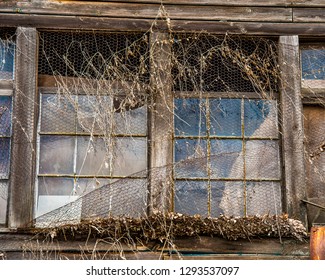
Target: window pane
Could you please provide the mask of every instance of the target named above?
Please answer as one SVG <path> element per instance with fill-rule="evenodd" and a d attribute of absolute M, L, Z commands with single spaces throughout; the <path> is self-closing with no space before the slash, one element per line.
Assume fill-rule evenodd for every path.
<path fill-rule="evenodd" d="M 254 140 L 246 142 L 246 179 L 280 179 L 280 166 L 279 145 L 278 141 L 264 140 Z"/>
<path fill-rule="evenodd" d="M 38 190 L 38 194 L 39 196 L 50 195 L 64 195 L 62 196 L 76 195 L 77 190 L 74 190 L 74 179 L 72 178 L 59 178 L 43 177 L 39 177 L 38 182 L 39 186 Z"/>
<path fill-rule="evenodd" d="M 205 99 L 175 99 L 174 119 L 175 125 L 175 135 L 194 136 L 202 135 L 206 135 L 206 116 L 205 103 Z"/>
<path fill-rule="evenodd" d="M 217 217 L 221 214 L 228 216 L 244 216 L 244 186 L 243 182 L 236 182 L 226 181 L 224 182 L 211 182 L 211 216 Z"/>
<path fill-rule="evenodd" d="M 110 97 L 97 95 L 98 96 L 93 96 L 80 95 L 78 98 L 78 102 L 77 119 L 78 125 L 77 132 L 83 132 L 99 134 L 106 134 L 111 135 L 111 126 L 109 122 L 110 118 L 109 113 L 112 112 L 112 102 Z"/>
<path fill-rule="evenodd" d="M 14 71 L 14 63 L 15 45 L 12 43 L 5 40 L 0 40 L 0 80 L 11 80 L 13 79 Z"/>
<path fill-rule="evenodd" d="M 10 153 L 10 139 L 8 138 L 0 138 L 0 178 L 3 179 L 7 179 L 9 174 Z"/>
<path fill-rule="evenodd" d="M 129 110 L 124 112 L 115 113 L 115 123 L 116 127 L 115 132 L 116 134 L 135 135 L 146 135 L 147 133 L 147 110 L 146 106 L 143 106 L 138 108 Z"/>
<path fill-rule="evenodd" d="M 211 140 L 211 178 L 222 178 L 243 179 L 243 164 L 242 141 L 240 140 Z"/>
<path fill-rule="evenodd" d="M 211 99 L 210 102 L 210 134 L 220 136 L 241 136 L 241 99 Z"/>
<path fill-rule="evenodd" d="M 207 144 L 206 140 L 181 139 L 177 139 L 174 146 L 175 152 L 175 174 L 176 178 L 183 178 L 192 177 L 207 178 Z"/>
<path fill-rule="evenodd" d="M 281 197 L 281 191 L 279 182 L 247 182 L 247 215 L 263 215 L 268 214 L 272 215 L 277 214 L 282 214 Z"/>
<path fill-rule="evenodd" d="M 74 97 L 70 100 L 65 99 L 67 98 L 61 97 L 60 98 L 55 94 L 43 94 L 41 102 L 41 131 L 44 132 L 72 133 L 74 133 L 76 130 L 75 110 L 71 102 L 74 102 Z"/>
<path fill-rule="evenodd" d="M 12 108 L 11 106 L 12 100 L 11 96 L 0 96 L 0 136 L 10 136 L 11 134 L 11 114 Z"/>
<path fill-rule="evenodd" d="M 276 100 L 244 100 L 244 118 L 245 132 L 245 136 L 266 137 L 270 137 L 277 138 L 278 136 L 277 113 Z"/>
<path fill-rule="evenodd" d="M 41 136 L 40 141 L 40 155 L 39 174 L 73 174 L 73 158 L 74 153 L 75 141 L 74 137 L 60 136 Z"/>
<path fill-rule="evenodd" d="M 211 182 L 211 215 L 216 218 L 218 215 L 223 214 L 227 216 L 244 216 L 244 187 L 243 182 L 224 181 L 226 182 Z"/>
<path fill-rule="evenodd" d="M 175 188 L 175 212 L 191 215 L 199 214 L 203 216 L 208 216 L 208 183 L 205 181 L 192 181 L 176 181 Z"/>
<path fill-rule="evenodd" d="M 107 149 L 109 149 L 102 138 L 94 137 L 95 138 L 85 137 L 78 137 L 77 140 L 78 141 L 77 148 L 78 146 L 77 153 L 77 175 L 103 175 L 110 176 L 110 164 L 109 160 L 111 152 Z"/>
<path fill-rule="evenodd" d="M 7 218 L 6 220 L 7 212 L 7 208 L 8 190 L 8 182 L 4 180 L 3 180 L 1 181 L 0 182 L 0 224 L 6 224 Z"/>
<path fill-rule="evenodd" d="M 314 80 L 319 79 L 324 80 L 325 78 L 325 49 L 309 49 L 307 50 L 302 50 L 301 58 L 302 68 L 302 79 L 309 79 Z"/>
<path fill-rule="evenodd" d="M 113 176 L 129 176 L 133 175 L 142 177 L 146 177 L 147 163 L 147 142 L 146 138 L 134 138 L 127 137 L 123 138 L 115 138 L 115 153 L 113 161 Z"/>
<path fill-rule="evenodd" d="M 82 195 L 91 191 L 93 191 L 104 186 L 108 185 L 113 182 L 113 180 L 104 178 L 78 178 L 76 182 L 75 190 L 77 195 Z"/>

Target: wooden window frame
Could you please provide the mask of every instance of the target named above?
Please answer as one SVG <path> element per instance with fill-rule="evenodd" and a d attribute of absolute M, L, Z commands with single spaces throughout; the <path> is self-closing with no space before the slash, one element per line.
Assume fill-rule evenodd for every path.
<path fill-rule="evenodd" d="M 36 158 L 36 147 L 38 110 L 37 67 L 38 39 L 37 30 L 33 27 L 18 27 L 16 45 L 20 52 L 16 60 L 16 70 L 14 86 L 15 90 L 13 114 L 17 118 L 13 125 L 13 141 L 12 154 L 19 154 L 19 158 L 11 161 L 11 175 L 8 225 L 9 229 L 32 227 L 33 216 Z M 156 85 L 155 90 L 151 93 L 152 99 L 150 104 L 155 108 L 149 112 L 149 125 L 148 129 L 149 139 L 148 149 L 149 155 L 148 167 L 151 172 L 149 176 L 149 194 L 148 198 L 149 214 L 157 210 L 168 212 L 172 202 L 166 194 L 172 191 L 173 179 L 169 176 L 173 161 L 173 130 L 170 125 L 173 121 L 173 116 L 170 110 L 173 106 L 173 100 L 170 54 L 170 45 L 163 42 L 169 37 L 168 32 L 158 31 L 153 31 L 150 36 L 151 52 L 151 76 L 150 81 L 152 85 Z M 279 58 L 282 80 L 280 87 L 280 101 L 282 140 L 284 185 L 285 195 L 284 211 L 292 217 L 297 218 L 306 224 L 306 207 L 301 201 L 306 195 L 303 142 L 302 110 L 299 53 L 299 41 L 297 36 L 279 36 Z M 20 138 L 27 135 L 31 139 L 31 145 L 22 148 L 17 144 Z M 24 161 L 27 168 L 22 176 L 19 162 Z M 153 178 L 155 169 L 159 170 L 160 178 Z M 27 115 L 33 111 L 33 116 Z M 23 108 L 18 104 L 24 104 Z M 21 130 L 24 126 L 27 130 Z"/>

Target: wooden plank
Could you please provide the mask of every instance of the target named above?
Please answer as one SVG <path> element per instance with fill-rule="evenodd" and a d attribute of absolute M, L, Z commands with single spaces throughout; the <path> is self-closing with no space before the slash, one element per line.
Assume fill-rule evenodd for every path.
<path fill-rule="evenodd" d="M 95 2 L 89 6 L 89 2 L 42 2 L 40 3 L 17 3 L 16 8 L 8 7 L 0 8 L 0 12 L 8 13 L 17 12 L 20 14 L 35 14 L 83 16 L 101 17 L 105 16 L 109 17 L 140 18 L 146 18 L 155 19 L 161 15 L 161 4 L 155 4 L 119 3 L 109 2 Z M 280 22 L 288 22 L 292 21 L 292 9 L 280 7 L 237 7 L 215 6 L 210 6 L 206 5 L 202 6 L 178 5 L 164 5 L 164 11 L 170 19 L 182 19 L 221 20 L 243 21 Z"/>
<path fill-rule="evenodd" d="M 168 260 L 299 260 L 307 260 L 311 258 L 308 256 L 297 256 L 293 255 L 289 256 L 270 255 L 264 254 L 255 254 L 251 255 L 241 254 L 225 254 L 197 255 L 182 255 L 174 254 L 163 259 Z"/>
<path fill-rule="evenodd" d="M 0 13 L 0 27 L 16 27 L 21 26 L 60 30 L 65 29 L 101 30 L 112 31 L 147 31 L 152 27 L 153 21 L 149 19 L 139 19 L 113 18 L 97 17 L 99 18 L 89 17 L 66 16 L 32 15 L 12 14 L 4 13 Z M 285 23 L 245 22 L 231 22 L 209 21 L 198 21 L 176 20 L 171 20 L 171 27 L 174 32 L 210 32 L 218 34 L 223 34 L 227 33 L 232 34 L 267 35 L 269 36 L 286 35 L 315 36 L 324 36 L 324 24 L 320 23 Z M 165 22 L 158 21 L 156 26 L 165 31 Z"/>
<path fill-rule="evenodd" d="M 293 11 L 293 21 L 296 22 L 323 22 L 324 24 L 325 20 L 325 9 L 323 8 L 294 8 Z M 324 33 L 325 35 L 325 31 L 324 29 Z"/>
<path fill-rule="evenodd" d="M 26 28 L 20 27 L 17 29 L 16 46 L 15 83 L 15 88 L 13 112 L 13 133 L 12 140 L 11 163 L 10 193 L 9 208 L 9 220 L 8 224 L 10 228 L 17 228 L 26 226 L 33 218 L 33 202 L 35 151 L 35 132 L 36 114 L 35 107 L 38 102 L 36 94 L 37 36 L 37 32 L 35 28 Z"/>
<path fill-rule="evenodd" d="M 288 0 L 248 0 L 244 1 L 232 0 L 163 0 L 163 4 L 193 5 L 210 5 L 233 6 L 285 6 L 283 7 L 290 6 L 305 6 L 309 7 L 318 6 L 320 7 L 325 6 L 324 0 L 294 0 L 296 1 Z M 131 0 L 126 2 L 139 3 L 155 3 L 160 4 L 162 0 Z M 124 1 L 118 0 L 100 0 L 103 2 L 122 2 Z M 81 1 L 90 2 L 90 0 L 78 0 Z M 30 0 L 33 2 L 41 1 L 39 0 Z M 70 0 L 64 0 L 67 1 L 72 1 Z M 44 2 L 47 0 L 43 0 Z M 11 1 L 14 2 L 16 1 Z"/>
<path fill-rule="evenodd" d="M 304 134 L 302 116 L 302 103 L 300 94 L 301 90 L 300 56 L 299 47 L 299 41 L 298 36 L 281 36 L 279 42 L 279 60 L 281 75 L 280 87 L 281 105 L 283 147 L 285 195 L 285 203 L 288 214 L 292 217 L 300 220 L 307 226 L 306 206 L 300 200 L 306 198 L 306 182 L 304 156 Z"/>
<path fill-rule="evenodd" d="M 168 33 L 152 32 L 150 38 L 151 76 L 150 83 L 152 98 L 152 107 L 150 115 L 150 127 L 149 131 L 150 145 L 150 188 L 149 209 L 151 214 L 154 211 L 169 211 L 171 206 L 172 186 L 173 179 L 172 176 L 173 150 L 173 98 L 171 89 L 172 85 L 171 68 L 171 47 L 170 38 Z"/>
<path fill-rule="evenodd" d="M 175 248 L 180 252 L 184 254 L 186 253 L 227 254 L 262 254 L 285 255 L 307 255 L 309 251 L 309 243 L 296 241 L 291 239 L 282 238 L 282 244 L 279 239 L 273 238 L 266 238 L 246 240 L 239 240 L 233 241 L 224 239 L 222 238 L 201 236 L 197 238 L 183 238 L 174 240 Z"/>

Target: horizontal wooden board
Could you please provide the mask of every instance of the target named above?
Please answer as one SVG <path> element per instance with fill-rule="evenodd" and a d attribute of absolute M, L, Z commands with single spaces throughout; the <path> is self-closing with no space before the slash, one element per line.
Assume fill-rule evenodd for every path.
<path fill-rule="evenodd" d="M 131 20 L 123 18 L 107 18 L 101 17 L 97 18 L 89 17 L 65 16 L 33 15 L 28 15 L 0 13 L 0 27 L 15 27 L 19 26 L 34 27 L 45 29 L 52 29 L 56 30 L 65 29 L 103 30 L 112 31 L 148 31 L 152 26 L 153 21 L 149 19 L 133 19 Z M 172 30 L 176 32 L 210 32 L 218 34 L 224 34 L 227 32 L 233 34 L 268 35 L 296 35 L 315 36 L 324 35 L 324 24 L 320 23 L 274 23 L 230 22 L 200 21 L 176 20 L 172 20 L 171 23 Z M 167 30 L 165 22 L 161 23 L 158 21 L 156 27 L 162 30 Z"/>
<path fill-rule="evenodd" d="M 294 22 L 324 22 L 325 24 L 325 9 L 323 8 L 294 8 L 293 11 L 293 18 Z M 324 36 L 325 34 L 325 26 L 324 28 Z"/>
<path fill-rule="evenodd" d="M 59 15 L 98 16 L 105 17 L 140 18 L 147 18 L 154 19 L 159 17 L 161 5 L 159 4 L 116 3 L 114 2 L 96 2 L 90 5 L 89 2 L 74 2 L 65 2 L 25 3 L 17 3 L 15 7 L 0 7 L 0 12 L 15 12 L 21 14 L 36 14 Z M 288 22 L 292 20 L 292 9 L 280 7 L 237 7 L 215 6 L 168 5 L 164 5 L 165 11 L 170 19 L 184 19 L 211 20 L 254 21 Z"/>
<path fill-rule="evenodd" d="M 128 1 L 114 0 L 93 0 L 95 1 L 87 0 L 78 0 L 81 2 L 126 2 L 131 3 L 129 2 L 138 3 L 156 3 L 184 5 L 209 5 L 232 6 L 282 6 L 280 7 L 287 6 L 297 6 L 316 7 L 325 6 L 325 2 L 322 0 L 298 0 L 294 1 L 290 0 L 162 0 L 164 1 L 158 0 L 132 0 Z M 67 1 L 76 1 L 74 0 L 64 0 Z M 40 0 L 38 0 L 31 0 L 36 2 Z"/>

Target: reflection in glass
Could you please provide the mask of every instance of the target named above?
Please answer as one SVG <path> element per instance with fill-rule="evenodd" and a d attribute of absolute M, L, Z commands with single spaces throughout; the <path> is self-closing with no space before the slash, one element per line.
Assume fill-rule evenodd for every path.
<path fill-rule="evenodd" d="M 211 164 L 211 178 L 222 178 L 243 179 L 244 176 L 243 171 L 243 163 L 242 144 L 242 140 L 230 140 L 211 140 L 211 154 L 210 158 Z"/>
<path fill-rule="evenodd" d="M 175 212 L 191 215 L 199 214 L 203 216 L 207 216 L 208 212 L 208 186 L 206 181 L 187 181 L 176 181 L 175 188 Z"/>
<path fill-rule="evenodd" d="M 175 135 L 180 136 L 178 135 L 193 136 L 206 135 L 206 116 L 205 103 L 205 99 L 196 99 L 175 99 L 174 119 L 175 125 Z"/>
<path fill-rule="evenodd" d="M 175 142 L 175 161 L 174 159 L 175 165 L 175 174 L 176 178 L 196 177 L 203 178 L 201 177 L 207 178 L 207 144 L 206 140 L 182 139 L 177 139 Z"/>
<path fill-rule="evenodd" d="M 41 136 L 40 141 L 40 153 L 39 174 L 73 174 L 74 145 L 75 140 L 74 137 L 64 136 Z"/>
<path fill-rule="evenodd" d="M 324 80 L 325 78 L 325 49 L 309 49 L 307 50 L 302 50 L 301 58 L 302 70 L 302 79 L 317 80 Z"/>
<path fill-rule="evenodd" d="M 14 43 L 3 40 L 0 39 L 0 80 L 12 80 L 14 75 L 14 63 L 15 49 L 15 45 Z"/>
<path fill-rule="evenodd" d="M 225 136 L 241 136 L 241 99 L 212 99 L 208 102 L 210 102 L 210 135 Z"/>

